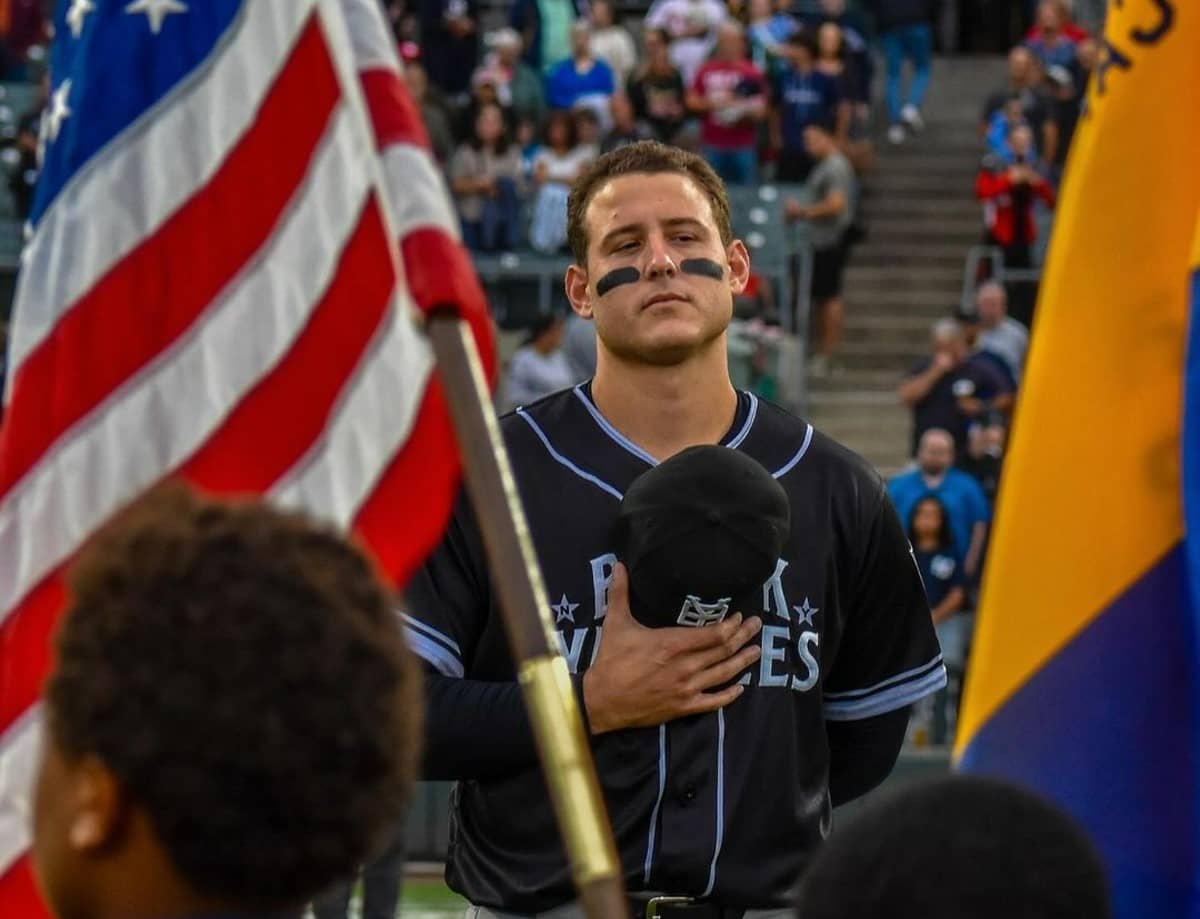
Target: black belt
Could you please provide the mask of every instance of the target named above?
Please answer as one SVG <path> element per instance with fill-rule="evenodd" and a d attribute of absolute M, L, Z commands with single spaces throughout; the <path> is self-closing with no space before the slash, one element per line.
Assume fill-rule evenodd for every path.
<path fill-rule="evenodd" d="M 686 897 L 658 896 L 646 900 L 633 898 L 630 902 L 632 919 L 744 919 L 745 909 L 725 907 L 712 901 L 695 899 Z"/>

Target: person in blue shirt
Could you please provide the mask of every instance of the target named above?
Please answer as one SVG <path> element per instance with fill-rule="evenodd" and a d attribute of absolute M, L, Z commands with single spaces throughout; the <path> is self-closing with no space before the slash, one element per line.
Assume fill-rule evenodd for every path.
<path fill-rule="evenodd" d="M 831 124 L 835 122 L 841 101 L 841 94 L 837 79 L 815 68 L 817 49 L 815 40 L 810 33 L 802 31 L 791 37 L 785 47 L 789 65 L 778 72 L 773 80 L 770 125 L 772 143 L 779 151 L 777 162 L 777 181 L 789 183 L 804 183 L 815 162 L 804 147 L 804 128 L 811 124 Z"/>
<path fill-rule="evenodd" d="M 584 21 L 578 21 L 571 27 L 572 56 L 555 64 L 546 75 L 546 100 L 551 109 L 568 110 L 580 105 L 593 109 L 601 120 L 601 126 L 606 129 L 608 125 L 610 99 L 616 90 L 615 76 L 608 64 L 593 57 L 590 48 L 590 27 Z"/>
<path fill-rule="evenodd" d="M 68 576 L 70 600 L 57 636 L 55 664 L 44 690 L 44 737 L 33 802 L 31 859 L 43 896 L 57 919 L 299 919 L 307 902 L 371 858 L 399 823 L 418 763 L 421 679 L 404 639 L 391 592 L 377 579 L 372 562 L 337 534 L 302 517 L 255 502 L 221 503 L 172 486 L 152 492 L 91 540 Z"/>
<path fill-rule="evenodd" d="M 972 476 L 954 467 L 955 448 L 953 436 L 944 429 L 932 428 L 922 434 L 918 447 L 916 468 L 893 478 L 888 485 L 889 494 L 902 520 L 909 520 L 919 500 L 928 495 L 936 496 L 945 508 L 956 551 L 963 560 L 964 573 L 969 582 L 977 577 L 991 516 L 986 498 L 980 486 Z"/>
<path fill-rule="evenodd" d="M 917 501 L 908 518 L 908 534 L 916 562 L 921 573 L 935 626 L 948 620 L 963 608 L 966 602 L 966 583 L 961 556 L 957 552 L 946 509 L 940 500 L 932 495 L 926 495 Z"/>

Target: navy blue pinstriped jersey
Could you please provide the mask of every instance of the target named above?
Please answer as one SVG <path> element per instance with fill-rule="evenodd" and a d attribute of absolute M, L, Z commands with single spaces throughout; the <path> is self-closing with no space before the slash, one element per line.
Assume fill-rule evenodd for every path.
<path fill-rule="evenodd" d="M 863 460 L 776 406 L 742 392 L 736 418 L 723 443 L 758 460 L 780 481 L 790 497 L 792 525 L 786 551 L 762 589 L 761 608 L 742 611 L 763 618 L 761 659 L 744 678 L 748 691 L 722 711 L 593 737 L 592 746 L 629 889 L 702 896 L 745 908 L 789 906 L 807 858 L 827 833 L 831 814 L 825 720 L 865 719 L 906 706 L 945 685 L 945 674 L 919 574 L 881 479 Z M 612 428 L 582 385 L 511 413 L 501 421 L 544 577 L 561 649 L 573 674 L 587 669 L 602 638 L 608 585 L 615 562 L 608 538 L 623 491 L 656 461 Z M 523 911 L 544 910 L 575 897 L 542 777 L 535 767 L 505 776 L 459 782 L 454 798 L 447 878 L 468 900 Z M 485 681 L 512 681 L 514 670 L 470 511 L 461 506 L 442 545 L 408 589 L 408 634 L 413 647 L 439 674 Z"/>

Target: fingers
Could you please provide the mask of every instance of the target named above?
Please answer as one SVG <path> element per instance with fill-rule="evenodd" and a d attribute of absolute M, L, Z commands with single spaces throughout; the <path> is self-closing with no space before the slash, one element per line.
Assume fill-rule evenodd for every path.
<path fill-rule="evenodd" d="M 697 714 L 715 711 L 730 704 L 743 694 L 745 687 L 739 684 L 735 684 L 718 692 L 710 693 L 698 693 L 691 704 L 680 715 L 686 715 Z"/>
<path fill-rule="evenodd" d="M 688 681 L 690 687 L 701 692 L 729 681 L 758 660 L 761 655 L 761 648 L 757 643 L 743 649 L 735 655 L 716 664 L 698 673 Z"/>
<path fill-rule="evenodd" d="M 615 621 L 633 622 L 628 599 L 628 577 L 627 570 L 624 565 L 618 562 L 614 566 L 612 577 L 609 584 L 606 612 L 607 624 L 612 625 Z"/>
<path fill-rule="evenodd" d="M 734 655 L 756 636 L 761 629 L 762 623 L 758 616 L 743 620 L 739 613 L 733 620 L 721 623 L 719 626 L 693 630 L 712 633 L 704 644 L 688 654 L 690 665 L 694 668 L 692 672 L 699 672 Z"/>

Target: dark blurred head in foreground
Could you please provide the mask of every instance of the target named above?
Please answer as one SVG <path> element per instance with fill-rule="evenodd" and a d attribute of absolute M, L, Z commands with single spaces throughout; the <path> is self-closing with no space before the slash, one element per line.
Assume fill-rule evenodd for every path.
<path fill-rule="evenodd" d="M 879 796 L 832 835 L 803 878 L 797 914 L 804 919 L 1098 919 L 1111 917 L 1106 869 L 1088 839 L 1070 818 L 1042 799 L 1006 783 L 969 776 L 948 776 L 913 784 Z"/>
<path fill-rule="evenodd" d="M 57 638 L 57 663 L 45 689 L 46 736 L 35 796 L 33 860 L 43 894 L 60 919 L 109 919 L 225 912 L 252 914 L 298 909 L 310 898 L 368 858 L 399 819 L 415 770 L 420 713 L 418 673 L 408 657 L 387 591 L 364 556 L 332 531 L 258 503 L 224 504 L 169 487 L 139 502 L 91 541 L 69 577 L 70 601 Z"/>

